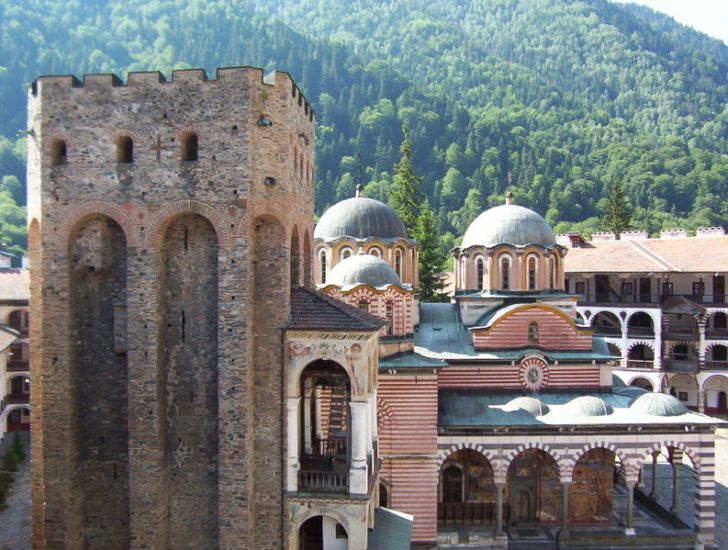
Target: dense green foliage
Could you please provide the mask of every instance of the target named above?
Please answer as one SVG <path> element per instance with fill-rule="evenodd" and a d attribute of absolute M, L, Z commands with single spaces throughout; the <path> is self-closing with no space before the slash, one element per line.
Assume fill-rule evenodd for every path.
<path fill-rule="evenodd" d="M 630 215 L 628 202 L 623 190 L 622 184 L 620 180 L 615 180 L 612 184 L 610 195 L 607 203 L 603 221 L 603 226 L 606 230 L 614 233 L 619 240 L 621 234 L 630 228 Z"/>
<path fill-rule="evenodd" d="M 226 0 L 134 0 L 110 4 L 101 0 L 6 0 L 0 8 L 0 237 L 19 247 L 24 246 L 21 218 L 24 201 L 23 143 L 15 134 L 25 126 L 25 86 L 41 73 L 125 72 L 129 70 L 186 68 L 249 64 L 289 71 L 301 85 L 317 112 L 317 213 L 336 200 L 352 196 L 357 182 L 365 183 L 367 196 L 388 200 L 404 125 L 410 129 L 415 172 L 423 176 L 422 191 L 429 198 L 449 247 L 482 209 L 500 202 L 510 181 L 519 203 L 536 208 L 559 230 L 601 230 L 610 181 L 619 180 L 633 209 L 632 226 L 654 232 L 664 227 L 728 224 L 728 48 L 647 9 L 595 0 L 352 1 L 348 0 L 285 0 L 240 4 Z"/>

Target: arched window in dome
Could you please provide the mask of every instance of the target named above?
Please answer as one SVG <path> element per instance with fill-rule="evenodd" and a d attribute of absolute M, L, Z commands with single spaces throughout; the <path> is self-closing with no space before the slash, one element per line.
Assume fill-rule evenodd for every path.
<path fill-rule="evenodd" d="M 539 338 L 538 329 L 538 323 L 534 322 L 531 322 L 528 327 L 528 340 L 532 342 L 537 342 Z"/>
<path fill-rule="evenodd" d="M 550 260 L 549 284 L 551 290 L 555 289 L 556 273 L 557 267 L 557 263 L 556 256 L 552 256 Z"/>
<path fill-rule="evenodd" d="M 397 249 L 395 252 L 395 271 L 400 279 L 402 278 L 402 272 L 403 254 L 401 249 Z"/>
<path fill-rule="evenodd" d="M 537 268 L 536 258 L 532 256 L 528 260 L 528 290 L 536 290 Z"/>
<path fill-rule="evenodd" d="M 340 254 L 341 256 L 341 260 L 344 260 L 352 256 L 353 252 L 352 253 L 352 249 L 347 247 L 347 248 L 342 249 Z"/>
<path fill-rule="evenodd" d="M 327 262 L 326 251 L 322 249 L 319 254 L 320 267 L 321 271 L 321 282 L 322 284 L 326 282 L 327 270 Z"/>
<path fill-rule="evenodd" d="M 482 291 L 484 287 L 484 260 L 482 256 L 479 256 L 476 260 L 476 270 L 477 278 L 476 282 L 477 290 Z"/>
<path fill-rule="evenodd" d="M 510 290 L 510 258 L 506 256 L 501 258 L 500 262 L 501 288 L 503 290 Z"/>
<path fill-rule="evenodd" d="M 376 247 L 373 247 L 369 249 L 369 254 L 375 257 L 380 258 L 381 258 L 381 251 L 380 249 Z"/>
<path fill-rule="evenodd" d="M 387 329 L 387 335 L 393 335 L 394 333 L 395 314 L 394 313 L 394 304 L 392 300 L 388 300 L 386 303 L 386 318 L 388 322 Z"/>

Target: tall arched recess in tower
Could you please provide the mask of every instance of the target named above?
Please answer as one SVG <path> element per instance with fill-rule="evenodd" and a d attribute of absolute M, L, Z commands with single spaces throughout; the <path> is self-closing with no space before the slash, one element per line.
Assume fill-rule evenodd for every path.
<path fill-rule="evenodd" d="M 71 337 L 71 399 L 75 420 L 72 424 L 72 451 L 75 461 L 73 485 L 77 493 L 84 546 L 90 548 L 123 548 L 129 546 L 128 438 L 127 405 L 127 369 L 126 338 L 127 268 L 126 239 L 121 227 L 109 217 L 98 215 L 82 220 L 71 235 L 69 246 L 69 270 Z"/>
<path fill-rule="evenodd" d="M 160 252 L 159 285 L 159 377 L 158 396 L 164 461 L 163 474 L 166 487 L 167 511 L 167 547 L 183 550 L 215 546 L 218 535 L 218 299 L 218 244 L 215 230 L 209 221 L 199 215 L 187 214 L 173 220 L 166 229 Z"/>
<path fill-rule="evenodd" d="M 251 548 L 267 549 L 280 548 L 281 540 L 270 534 L 281 532 L 280 520 L 282 512 L 281 490 L 282 424 L 282 367 L 281 332 L 289 316 L 290 302 L 288 237 L 284 227 L 276 218 L 265 216 L 254 220 L 249 238 L 252 266 L 251 302 L 253 311 L 250 326 L 251 333 L 248 340 L 253 345 L 253 377 L 250 398 L 252 402 L 252 429 L 254 458 L 251 462 L 255 473 L 254 479 L 253 522 Z"/>

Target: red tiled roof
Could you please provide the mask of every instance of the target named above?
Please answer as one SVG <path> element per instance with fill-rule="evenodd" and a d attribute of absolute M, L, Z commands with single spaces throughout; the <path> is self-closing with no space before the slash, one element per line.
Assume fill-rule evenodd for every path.
<path fill-rule="evenodd" d="M 586 273 L 590 272 L 609 273 L 621 272 L 625 273 L 690 272 L 721 272 L 728 271 L 728 235 L 714 237 L 689 237 L 609 241 L 592 241 L 589 248 L 581 248 L 569 249 L 565 259 L 565 273 Z"/>
<path fill-rule="evenodd" d="M 29 300 L 30 295 L 29 284 L 29 270 L 18 268 L 5 268 L 0 270 L 0 302 L 12 300 Z"/>
<path fill-rule="evenodd" d="M 287 325 L 287 329 L 312 330 L 357 331 L 377 331 L 386 324 L 386 320 L 362 310 L 339 301 L 320 292 L 302 288 L 296 288 L 291 291 L 291 314 Z"/>

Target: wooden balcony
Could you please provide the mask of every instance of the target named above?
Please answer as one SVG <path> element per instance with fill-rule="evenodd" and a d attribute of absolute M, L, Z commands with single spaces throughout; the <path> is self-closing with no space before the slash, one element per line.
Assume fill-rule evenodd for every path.
<path fill-rule="evenodd" d="M 631 369 L 654 369 L 654 360 L 647 360 L 627 359 L 627 367 Z"/>
<path fill-rule="evenodd" d="M 29 404 L 30 394 L 9 394 L 4 398 L 4 403 L 9 405 L 18 404 Z"/>
<path fill-rule="evenodd" d="M 711 360 L 705 362 L 704 370 L 728 370 L 728 361 L 724 360 Z"/>
<path fill-rule="evenodd" d="M 298 492 L 325 493 L 348 493 L 348 473 L 341 473 L 333 471 L 315 470 L 300 470 L 298 477 Z"/>
<path fill-rule="evenodd" d="M 728 329 L 708 329 L 706 332 L 706 339 L 719 339 L 728 340 Z"/>
<path fill-rule="evenodd" d="M 694 374 L 698 372 L 698 363 L 696 359 L 692 360 L 672 359 L 668 359 L 664 361 L 664 370 L 668 372 Z"/>
<path fill-rule="evenodd" d="M 607 337 L 618 338 L 622 336 L 621 327 L 605 326 L 596 326 L 593 327 L 595 335 Z"/>
<path fill-rule="evenodd" d="M 697 330 L 693 328 L 687 327 L 668 327 L 663 335 L 663 339 L 668 340 L 681 340 L 694 341 L 699 338 L 699 334 Z"/>
<path fill-rule="evenodd" d="M 653 327 L 641 327 L 638 326 L 634 327 L 628 327 L 628 337 L 639 338 L 647 337 L 648 338 L 654 338 L 655 335 Z"/>
<path fill-rule="evenodd" d="M 25 372 L 29 371 L 29 362 L 20 360 L 12 360 L 7 362 L 6 368 L 8 372 Z"/>

